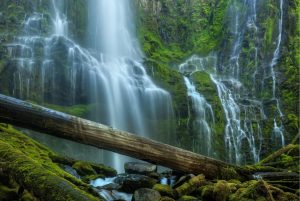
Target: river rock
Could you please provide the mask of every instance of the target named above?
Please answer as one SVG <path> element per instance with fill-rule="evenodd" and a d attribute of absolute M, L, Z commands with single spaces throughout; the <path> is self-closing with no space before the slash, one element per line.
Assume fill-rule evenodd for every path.
<path fill-rule="evenodd" d="M 124 166 L 125 172 L 129 174 L 140 174 L 149 176 L 150 175 L 153 173 L 156 173 L 157 169 L 157 166 L 152 164 L 147 163 L 133 162 L 126 162 Z"/>
<path fill-rule="evenodd" d="M 136 190 L 140 188 L 152 188 L 157 181 L 154 179 L 144 175 L 132 174 L 121 174 L 117 176 L 117 177 L 114 181 L 115 183 L 120 185 L 122 187 L 118 190 L 128 193 L 132 193 Z"/>
<path fill-rule="evenodd" d="M 198 188 L 204 184 L 205 184 L 205 176 L 203 174 L 199 174 L 201 175 L 195 176 L 193 177 L 186 182 L 184 183 L 180 186 L 176 188 L 175 187 L 174 194 L 177 197 L 181 197 L 185 195 L 188 195 L 194 192 Z"/>
<path fill-rule="evenodd" d="M 139 189 L 135 191 L 133 196 L 132 201 L 159 201 L 161 197 L 161 195 L 156 191 L 152 189 L 144 188 L 140 188 L 142 189 Z"/>
<path fill-rule="evenodd" d="M 179 181 L 176 181 L 173 187 L 174 188 L 176 188 L 180 186 L 184 183 L 188 181 L 192 178 L 196 176 L 192 174 L 188 174 L 188 175 L 181 176 L 178 180 Z"/>
<path fill-rule="evenodd" d="M 169 185 L 160 184 L 156 184 L 153 186 L 153 190 L 155 190 L 159 192 L 162 196 L 174 197 L 173 190 Z"/>

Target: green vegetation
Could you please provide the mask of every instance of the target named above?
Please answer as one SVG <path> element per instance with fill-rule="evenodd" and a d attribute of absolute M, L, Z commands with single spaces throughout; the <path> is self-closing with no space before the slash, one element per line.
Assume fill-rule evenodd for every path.
<path fill-rule="evenodd" d="M 47 148 L 31 139 L 13 128 L 9 125 L 4 124 L 0 124 L 0 170 L 0 196 L 1 200 L 13 200 L 19 197 L 23 199 L 34 200 L 34 197 L 43 200 L 100 200 L 97 193 L 93 191 L 91 187 L 61 169 L 62 165 L 66 163 L 70 165 L 74 163 L 73 167 L 76 167 L 80 165 L 84 167 L 88 166 L 93 168 L 94 171 L 88 173 L 90 175 L 100 173 L 107 176 L 111 176 L 116 175 L 116 171 L 105 166 L 76 161 L 57 156 L 57 155 Z M 60 161 L 60 163 L 53 162 L 55 161 Z"/>
<path fill-rule="evenodd" d="M 45 104 L 42 105 L 44 106 L 51 109 L 55 110 L 72 115 L 79 117 L 86 118 L 87 118 L 89 114 L 93 108 L 93 106 L 91 105 L 81 105 L 65 106 L 50 104 L 45 103 Z"/>

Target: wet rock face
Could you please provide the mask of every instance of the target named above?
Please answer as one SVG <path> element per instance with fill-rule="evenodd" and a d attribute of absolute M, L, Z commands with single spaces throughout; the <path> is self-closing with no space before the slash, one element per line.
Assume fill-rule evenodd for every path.
<path fill-rule="evenodd" d="M 124 168 L 126 173 L 129 174 L 134 174 L 149 175 L 156 172 L 157 170 L 157 166 L 152 164 L 145 163 L 131 162 L 127 162 L 129 163 L 125 163 Z"/>
<path fill-rule="evenodd" d="M 159 201 L 161 197 L 161 195 L 157 191 L 150 189 L 145 188 L 141 188 L 141 189 L 136 190 L 134 193 L 132 200 L 135 201 Z"/>
<path fill-rule="evenodd" d="M 135 174 L 120 174 L 122 175 L 118 175 L 116 179 L 113 181 L 117 184 L 121 185 L 120 191 L 128 193 L 132 193 L 136 190 L 142 188 L 152 188 L 154 184 L 156 184 L 157 181 L 147 176 Z"/>

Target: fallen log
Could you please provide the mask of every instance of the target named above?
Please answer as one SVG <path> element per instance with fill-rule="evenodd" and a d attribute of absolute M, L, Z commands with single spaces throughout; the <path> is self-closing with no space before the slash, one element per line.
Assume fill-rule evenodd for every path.
<path fill-rule="evenodd" d="M 169 145 L 158 142 L 122 131 L 103 125 L 73 116 L 52 110 L 0 94 L 0 122 L 7 123 L 34 130 L 81 143 L 122 154 L 163 166 L 186 173 L 203 174 L 208 178 L 221 178 L 225 177 L 236 178 L 248 172 L 236 166 L 228 164 L 224 162 L 204 156 Z M 241 171 L 241 174 L 236 173 Z"/>

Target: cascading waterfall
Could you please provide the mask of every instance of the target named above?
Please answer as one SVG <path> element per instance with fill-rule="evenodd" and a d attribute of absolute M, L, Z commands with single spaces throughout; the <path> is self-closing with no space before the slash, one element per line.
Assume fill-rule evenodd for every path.
<path fill-rule="evenodd" d="M 196 131 L 197 129 L 198 136 L 195 136 L 193 140 L 193 151 L 195 152 L 199 152 L 208 156 L 212 156 L 212 145 L 211 147 L 213 137 L 212 135 L 211 126 L 210 128 L 208 119 L 210 119 L 214 124 L 214 114 L 211 106 L 201 94 L 196 91 L 195 87 L 187 77 L 184 77 L 185 84 L 187 88 L 188 94 L 188 95 L 191 99 L 192 105 L 192 110 L 195 112 L 196 118 L 192 123 L 193 123 L 193 127 Z M 190 118 L 189 121 L 190 123 Z M 201 142 L 203 143 L 198 143 Z"/>
<path fill-rule="evenodd" d="M 14 74 L 14 96 L 24 99 L 38 99 L 46 103 L 69 105 L 82 104 L 82 102 L 89 104 L 94 108 L 91 114 L 90 119 L 146 137 L 157 138 L 169 144 L 171 125 L 173 116 L 172 99 L 168 92 L 156 86 L 147 74 L 142 62 L 142 53 L 134 34 L 134 28 L 131 16 L 131 2 L 127 0 L 120 2 L 116 0 L 104 1 L 89 0 L 89 33 L 93 33 L 89 51 L 82 48 L 68 37 L 68 19 L 62 12 L 63 2 L 56 0 L 52 0 L 53 12 L 51 19 L 53 30 L 51 35 L 41 32 L 43 23 L 46 19 L 43 14 L 37 12 L 26 18 L 24 25 L 24 34 L 16 39 L 15 43 L 8 45 L 11 49 L 13 59 L 17 62 Z M 120 155 L 108 153 L 104 157 L 104 162 L 114 167 L 119 171 L 123 171 L 123 165 L 126 159 Z M 157 130 L 163 126 L 164 138 L 162 139 Z M 40 94 L 30 94 L 34 91 L 40 91 Z"/>
<path fill-rule="evenodd" d="M 228 76 L 223 77 L 217 74 L 217 56 L 213 55 L 203 58 L 198 57 L 194 55 L 185 62 L 179 66 L 179 71 L 183 73 L 194 73 L 198 71 L 203 71 L 210 74 L 211 81 L 216 85 L 217 90 L 225 115 L 226 122 L 224 139 L 226 147 L 228 151 L 228 160 L 233 163 L 242 163 L 243 155 L 242 149 L 246 143 L 253 162 L 259 162 L 259 155 L 261 147 L 262 136 L 262 132 L 260 127 L 259 120 L 263 114 L 262 106 L 260 102 L 255 100 L 252 100 L 251 104 L 240 104 L 235 95 L 236 91 L 239 91 L 242 85 L 238 80 L 232 78 L 228 78 Z M 207 106 L 211 107 L 211 105 L 205 101 L 205 105 L 197 103 L 197 107 L 201 107 L 203 111 Z M 212 124 L 209 124 L 208 132 L 199 131 L 206 136 L 210 136 Z M 207 146 L 203 144 L 199 145 L 203 147 Z M 188 94 L 190 97 L 190 90 L 188 90 Z M 185 78 L 186 84 L 187 86 L 187 78 Z M 243 114 L 243 119 L 241 118 L 241 114 Z M 203 150 L 201 153 L 206 154 Z M 195 94 L 199 93 L 195 90 Z M 211 111 L 215 110 L 213 107 Z M 257 116 L 258 111 L 260 115 Z"/>
<path fill-rule="evenodd" d="M 195 86 L 192 82 L 191 78 L 193 73 L 198 71 L 202 71 L 210 64 L 215 65 L 215 56 L 204 58 L 200 58 L 193 56 L 187 61 L 179 66 L 179 72 L 184 73 L 182 74 L 189 73 L 189 77 L 184 76 L 184 80 L 187 90 L 188 96 L 191 101 L 191 107 L 189 104 L 189 118 L 188 123 L 191 128 L 192 132 L 196 134 L 193 137 L 193 146 L 192 151 L 200 153 L 209 156 L 213 156 L 212 143 L 213 137 L 213 132 L 211 128 L 215 121 L 214 113 L 212 107 L 203 96 L 197 91 Z M 195 116 L 195 118 L 191 118 L 191 116 Z"/>
<path fill-rule="evenodd" d="M 89 30 L 91 41 L 91 47 L 97 51 L 103 59 L 101 64 L 101 77 L 98 78 L 101 83 L 100 86 L 103 86 L 103 92 L 97 95 L 106 97 L 106 105 L 109 109 L 106 115 L 109 117 L 108 124 L 116 128 L 137 133 L 146 137 L 150 137 L 151 130 L 146 121 L 158 119 L 164 117 L 170 121 L 172 116 L 172 103 L 169 93 L 159 88 L 153 83 L 140 62 L 142 58 L 141 50 L 134 34 L 133 19 L 131 15 L 132 11 L 130 0 L 117 1 L 119 0 L 91 0 L 89 3 Z M 120 170 L 124 162 L 118 154 L 113 155 L 115 166 Z"/>
<path fill-rule="evenodd" d="M 281 145 L 284 146 L 285 144 L 285 140 L 283 132 L 283 124 L 281 120 L 283 114 L 280 107 L 278 97 L 277 99 L 276 92 L 276 76 L 274 68 L 277 64 L 278 59 L 279 57 L 281 44 L 282 40 L 283 20 L 283 0 L 280 0 L 280 16 L 278 22 L 278 34 L 276 48 L 273 54 L 273 57 L 270 64 L 270 68 L 272 79 L 272 97 L 276 102 L 277 112 L 277 116 L 275 116 L 274 120 L 273 137 L 275 138 L 279 138 L 281 142 Z M 277 124 L 277 118 L 279 118 L 280 124 L 280 128 Z"/>
<path fill-rule="evenodd" d="M 280 13 L 278 23 L 278 35 L 275 48 L 272 59 L 268 68 L 264 68 L 264 64 L 260 58 L 260 48 L 259 27 L 257 24 L 257 1 L 253 0 L 241 1 L 235 0 L 230 7 L 229 18 L 232 41 L 231 44 L 231 51 L 228 58 L 228 61 L 223 59 L 214 65 L 208 65 L 203 67 L 203 61 L 207 58 L 202 58 L 193 56 L 178 68 L 181 69 L 182 65 L 186 66 L 185 70 L 180 72 L 187 73 L 198 71 L 204 71 L 210 74 L 211 79 L 215 85 L 224 111 L 226 122 L 224 140 L 227 149 L 229 162 L 233 163 L 242 164 L 246 162 L 250 156 L 254 163 L 259 161 L 260 157 L 260 153 L 263 141 L 262 132 L 262 125 L 272 113 L 265 114 L 266 104 L 276 102 L 276 109 L 277 113 L 274 114 L 273 133 L 273 138 L 279 138 L 283 147 L 284 139 L 282 121 L 278 127 L 278 123 L 283 115 L 279 104 L 279 100 L 276 95 L 276 74 L 274 68 L 276 66 L 279 56 L 282 37 L 283 19 L 283 1 L 279 0 L 280 6 Z M 242 51 L 244 40 L 247 40 L 246 35 L 251 37 L 250 41 L 253 53 L 250 56 L 254 62 L 253 74 L 247 74 L 249 78 L 242 74 L 247 73 L 241 59 L 240 55 Z M 272 94 L 271 101 L 265 99 L 261 92 L 269 90 L 268 86 L 264 84 L 264 80 L 270 77 L 272 78 L 272 84 L 271 88 Z"/>

